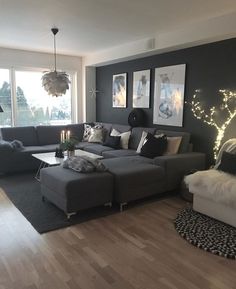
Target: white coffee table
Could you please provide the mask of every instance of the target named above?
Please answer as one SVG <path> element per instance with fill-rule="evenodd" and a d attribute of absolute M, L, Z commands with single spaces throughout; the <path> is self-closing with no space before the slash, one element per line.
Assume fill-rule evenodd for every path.
<path fill-rule="evenodd" d="M 67 157 L 66 153 L 64 157 L 65 158 L 61 158 L 55 157 L 55 152 L 49 152 L 45 153 L 40 153 L 32 154 L 33 157 L 39 160 L 40 160 L 40 164 L 36 174 L 35 177 L 39 182 L 40 180 L 40 170 L 45 167 L 52 166 L 60 165 Z M 88 152 L 78 149 L 79 150 L 75 150 L 75 156 L 86 156 L 93 159 L 103 159 L 103 157 L 99 155 L 97 155 L 93 153 Z"/>

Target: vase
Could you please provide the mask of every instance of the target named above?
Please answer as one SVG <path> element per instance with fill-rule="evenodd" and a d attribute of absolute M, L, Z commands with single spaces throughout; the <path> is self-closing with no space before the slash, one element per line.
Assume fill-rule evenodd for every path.
<path fill-rule="evenodd" d="M 67 153 L 68 158 L 76 156 L 75 155 L 75 151 L 73 150 L 68 150 Z"/>

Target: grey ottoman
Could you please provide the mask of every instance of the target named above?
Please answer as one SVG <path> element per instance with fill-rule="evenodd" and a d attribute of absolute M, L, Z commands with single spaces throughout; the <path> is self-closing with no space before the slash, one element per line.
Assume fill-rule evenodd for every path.
<path fill-rule="evenodd" d="M 149 163 L 146 163 L 134 157 L 134 158 L 123 157 L 123 158 L 106 159 L 102 161 L 107 168 L 110 173 L 114 176 L 114 200 L 120 204 L 120 210 L 122 211 L 124 205 L 131 201 L 144 198 L 155 194 L 162 193 L 166 190 L 166 180 L 165 173 L 163 168 Z"/>
<path fill-rule="evenodd" d="M 40 174 L 41 188 L 42 196 L 54 204 L 66 213 L 68 218 L 80 210 L 102 205 L 112 203 L 113 191 L 113 176 L 108 172 L 78 173 L 71 170 L 62 168 L 61 166 L 55 166 L 42 169 Z"/>

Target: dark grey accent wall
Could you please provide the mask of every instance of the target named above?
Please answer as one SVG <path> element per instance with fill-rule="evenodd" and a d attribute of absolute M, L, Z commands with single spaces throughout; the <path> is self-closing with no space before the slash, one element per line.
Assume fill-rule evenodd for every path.
<path fill-rule="evenodd" d="M 202 93 L 201 97 L 203 105 L 208 108 L 214 105 L 218 106 L 221 100 L 218 89 L 227 89 L 236 90 L 236 38 L 228 40 L 222 41 L 167 53 L 106 66 L 98 67 L 96 71 L 96 85 L 98 90 L 96 107 L 97 121 L 123 124 L 127 124 L 128 115 L 132 109 L 132 90 L 133 72 L 138 70 L 151 69 L 151 109 L 144 109 L 147 117 L 147 121 L 146 126 L 155 126 L 163 129 L 187 131 L 191 133 L 192 137 L 191 140 L 194 146 L 194 150 L 204 152 L 208 154 L 208 161 L 212 162 L 213 157 L 212 152 L 213 143 L 216 135 L 216 131 L 214 127 L 210 127 L 199 120 L 195 119 L 188 105 L 185 105 L 183 127 L 161 126 L 153 125 L 153 103 L 154 81 L 155 68 L 171 65 L 186 63 L 185 101 L 190 102 L 196 89 L 201 89 Z M 127 86 L 128 92 L 127 109 L 117 108 L 112 108 L 112 78 L 113 74 L 121 73 L 128 72 L 128 82 Z M 234 119 L 226 132 L 225 139 L 232 137 L 236 137 L 236 119 Z M 219 121 L 223 120 L 224 116 L 219 110 Z"/>

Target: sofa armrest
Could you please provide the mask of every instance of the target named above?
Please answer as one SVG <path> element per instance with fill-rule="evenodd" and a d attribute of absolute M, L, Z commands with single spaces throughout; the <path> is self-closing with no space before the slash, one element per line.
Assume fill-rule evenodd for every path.
<path fill-rule="evenodd" d="M 173 190 L 178 188 L 182 181 L 184 176 L 193 170 L 201 170 L 205 169 L 205 154 L 201 153 L 193 152 L 189 153 L 186 153 L 173 155 L 163 156 L 158 157 L 154 158 L 154 164 L 160 166 L 165 169 L 168 190 Z"/>

